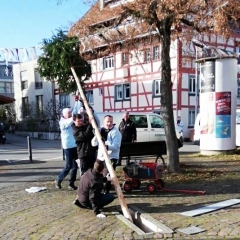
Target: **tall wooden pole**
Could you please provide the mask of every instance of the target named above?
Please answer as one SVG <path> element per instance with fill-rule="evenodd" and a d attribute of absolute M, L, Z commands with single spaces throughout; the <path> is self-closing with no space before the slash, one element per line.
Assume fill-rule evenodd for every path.
<path fill-rule="evenodd" d="M 71 70 L 73 74 L 75 81 L 76 81 L 79 93 L 84 105 L 88 115 L 92 120 L 92 124 L 94 129 L 95 129 L 95 134 L 97 138 L 99 147 L 103 152 L 106 165 L 111 177 L 113 183 L 117 194 L 118 196 L 122 211 L 124 216 L 132 222 L 132 218 L 131 216 L 125 200 L 115 172 L 113 168 L 108 154 L 105 145 L 102 140 L 102 138 L 95 121 L 91 110 L 90 109 L 86 98 L 80 83 L 80 81 L 73 67 L 71 67 Z"/>

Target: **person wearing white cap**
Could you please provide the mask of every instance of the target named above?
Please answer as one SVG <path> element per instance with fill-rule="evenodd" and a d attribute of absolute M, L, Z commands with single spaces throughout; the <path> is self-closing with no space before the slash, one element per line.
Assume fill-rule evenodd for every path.
<path fill-rule="evenodd" d="M 61 189 L 61 183 L 68 174 L 70 171 L 70 175 L 69 184 L 68 188 L 72 190 L 76 190 L 77 188 L 74 184 L 76 180 L 77 173 L 78 167 L 76 161 L 77 157 L 78 159 L 76 142 L 73 135 L 72 123 L 73 125 L 72 110 L 69 108 L 64 108 L 62 111 L 62 116 L 59 122 L 61 133 L 61 140 L 65 155 L 66 164 L 58 176 L 55 182 L 55 184 L 56 188 Z"/>

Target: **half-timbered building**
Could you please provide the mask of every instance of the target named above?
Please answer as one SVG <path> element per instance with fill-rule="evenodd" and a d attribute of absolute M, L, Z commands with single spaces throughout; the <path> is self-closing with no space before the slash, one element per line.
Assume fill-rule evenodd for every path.
<path fill-rule="evenodd" d="M 122 1 L 113 1 L 99 0 L 70 30 L 68 34 L 78 36 L 81 44 L 81 54 L 91 62 L 93 74 L 91 78 L 86 85 L 86 95 L 89 102 L 97 112 L 122 111 L 161 112 L 160 100 L 161 96 L 160 90 L 161 86 L 161 59 L 160 54 L 161 48 L 161 44 L 155 31 L 143 24 L 139 28 L 135 26 L 133 18 L 127 18 L 116 27 L 111 27 L 118 17 L 121 10 Z M 189 138 L 189 130 L 193 128 L 196 116 L 199 109 L 199 99 L 198 74 L 199 71 L 195 62 L 196 58 L 200 58 L 202 53 L 198 53 L 194 47 L 192 41 L 184 42 L 182 38 L 177 38 L 172 41 L 170 54 L 171 60 L 172 83 L 173 107 L 175 120 L 180 114 L 184 123 L 184 137 Z M 198 36 L 198 40 L 208 45 L 216 46 L 220 49 L 224 49 L 223 54 L 227 54 L 228 51 L 239 53 L 240 39 L 240 32 L 236 31 L 231 37 L 227 40 L 220 36 L 213 35 L 205 36 Z"/>

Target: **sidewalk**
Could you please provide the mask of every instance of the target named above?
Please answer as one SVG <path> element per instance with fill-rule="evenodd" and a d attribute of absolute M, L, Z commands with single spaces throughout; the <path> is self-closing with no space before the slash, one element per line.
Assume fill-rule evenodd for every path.
<path fill-rule="evenodd" d="M 32 148 L 37 149 L 54 149 L 61 148 L 61 140 L 45 140 L 33 138 L 29 138 L 31 139 Z M 26 137 L 19 135 L 6 133 L 6 136 L 7 140 L 5 144 L 8 145 L 13 145 L 19 147 L 27 148 L 27 137 Z M 4 146 L 4 145 L 0 145 L 0 149 L 5 147 Z"/>
<path fill-rule="evenodd" d="M 166 187 L 172 189 L 205 190 L 206 195 L 186 194 L 182 194 L 174 192 L 167 192 L 159 191 L 151 196 L 145 189 L 146 183 L 143 182 L 141 190 L 135 190 L 128 194 L 124 193 L 124 197 L 128 205 L 133 205 L 141 209 L 152 217 L 174 230 L 173 234 L 150 233 L 142 236 L 137 234 L 136 232 L 118 219 L 112 212 L 116 212 L 119 207 L 118 199 L 115 200 L 110 207 L 105 209 L 108 218 L 102 219 L 97 219 L 91 211 L 78 208 L 71 203 L 75 198 L 77 192 L 67 190 L 67 179 L 63 183 L 63 189 L 59 190 L 54 187 L 54 180 L 57 172 L 65 162 L 61 161 L 46 161 L 45 163 L 23 164 L 5 166 L 4 170 L 0 170 L 0 174 L 16 174 L 18 169 L 24 169 L 25 174 L 33 173 L 38 174 L 38 169 L 42 170 L 38 179 L 34 181 L 32 179 L 11 186 L 11 188 L 5 187 L 0 189 L 0 209 L 1 215 L 0 222 L 1 228 L 0 239 L 69 239 L 73 240 L 78 239 L 105 239 L 125 239 L 185 239 L 240 239 L 240 222 L 239 218 L 240 204 L 230 207 L 195 217 L 188 217 L 180 215 L 181 212 L 192 210 L 208 205 L 230 199 L 239 198 L 240 167 L 238 155 L 232 159 L 196 158 L 186 157 L 181 157 L 185 178 L 183 179 L 183 174 L 163 175 Z M 181 234 L 177 229 L 190 227 L 191 226 L 198 226 L 206 231 L 193 235 Z M 33 186 L 46 187 L 48 190 L 37 193 L 30 194 L 25 191 L 25 188 L 35 187 Z M 188 152 L 191 149 L 195 149 L 189 144 L 180 150 Z M 117 168 L 117 174 L 121 183 L 123 181 L 121 172 L 121 168 Z M 32 140 L 37 144 L 43 143 L 38 148 L 43 148 L 45 140 Z M 12 141 L 18 142 L 15 138 L 9 139 L 10 145 Z M 194 179 L 195 171 L 199 171 Z M 21 138 L 19 138 L 19 143 L 21 146 Z M 43 174 L 46 169 L 50 171 Z"/>

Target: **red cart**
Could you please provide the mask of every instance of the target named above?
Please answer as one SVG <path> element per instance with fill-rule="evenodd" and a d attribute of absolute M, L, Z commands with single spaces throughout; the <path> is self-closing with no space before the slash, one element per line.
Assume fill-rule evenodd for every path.
<path fill-rule="evenodd" d="M 159 190 L 163 188 L 164 183 L 162 179 L 161 180 L 164 168 L 163 165 L 157 162 L 141 162 L 138 164 L 133 163 L 123 168 L 123 173 L 125 181 L 124 180 L 123 186 L 122 186 L 125 192 L 130 192 L 134 189 L 139 189 L 141 185 L 141 181 L 148 181 L 147 188 L 148 192 L 152 194 L 153 193 L 155 193 L 159 188 Z"/>
<path fill-rule="evenodd" d="M 186 190 L 174 189 L 170 189 L 164 188 L 164 181 L 160 178 L 162 178 L 163 171 L 164 169 L 163 164 L 161 164 L 157 162 L 141 162 L 138 164 L 134 164 L 134 163 L 124 167 L 123 170 L 124 178 L 125 180 L 122 187 L 123 187 L 124 191 L 129 193 L 130 192 L 134 189 L 139 189 L 141 185 L 141 181 L 143 180 L 148 181 L 147 188 L 148 192 L 152 194 L 156 192 L 158 190 L 160 190 L 168 192 L 174 192 L 192 194 L 205 194 L 205 191 Z"/>

